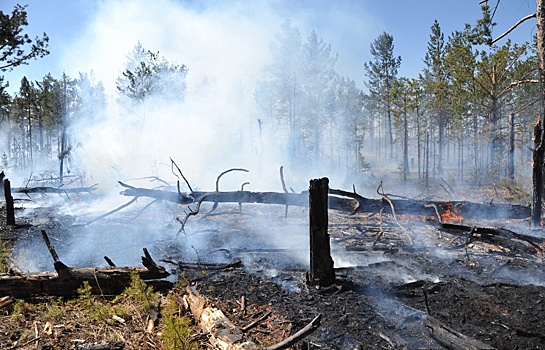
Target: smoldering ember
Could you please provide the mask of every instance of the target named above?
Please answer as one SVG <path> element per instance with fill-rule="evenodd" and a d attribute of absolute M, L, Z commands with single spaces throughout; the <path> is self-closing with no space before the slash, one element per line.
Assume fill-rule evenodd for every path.
<path fill-rule="evenodd" d="M 361 59 L 362 87 L 357 77 L 345 76 L 347 61 L 321 34 L 350 37 L 350 20 L 370 5 L 340 1 L 326 12 L 289 6 L 293 19 L 263 2 L 249 2 L 243 9 L 238 2 L 106 1 L 91 5 L 85 35 L 75 35 L 69 49 L 58 49 L 68 30 L 35 36 L 28 25 L 43 4 L 15 5 L 7 11 L 0 9 L 0 107 L 0 349 L 541 349 L 545 348 L 545 238 L 543 212 L 545 153 L 545 45 L 545 2 L 537 0 L 537 12 L 514 22 L 498 37 L 492 29 L 503 10 L 482 0 L 478 20 L 444 35 L 438 20 L 432 21 L 418 79 L 401 75 L 402 57 L 394 53 L 394 36 L 385 31 L 370 42 L 370 59 Z M 65 62 L 78 61 L 59 76 L 48 73 L 38 80 L 23 76 L 18 90 L 11 76 L 50 58 Z M 534 22 L 531 43 L 508 40 L 522 23 Z M 68 74 L 84 64 L 89 66 L 75 78 Z"/>

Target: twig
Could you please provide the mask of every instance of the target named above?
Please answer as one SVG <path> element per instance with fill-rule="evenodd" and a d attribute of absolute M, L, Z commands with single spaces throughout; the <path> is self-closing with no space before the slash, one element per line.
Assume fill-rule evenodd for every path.
<path fill-rule="evenodd" d="M 271 315 L 271 311 L 267 312 L 259 318 L 246 326 L 241 328 L 241 331 L 245 333 L 256 326 L 261 322 L 267 318 Z"/>
<path fill-rule="evenodd" d="M 194 192 L 190 185 L 188 181 L 183 174 L 181 170 L 177 165 L 172 158 L 170 158 L 171 162 L 171 168 L 172 170 L 172 166 L 176 167 L 176 168 L 180 174 L 187 185 L 191 193 Z M 172 171 L 175 176 L 178 176 L 173 172 L 175 171 Z"/>
<path fill-rule="evenodd" d="M 122 205 L 117 208 L 106 213 L 82 225 L 85 226 L 89 225 L 92 223 L 99 220 L 104 218 L 117 212 L 127 207 L 133 203 L 139 198 L 137 197 L 135 197 L 128 202 Z"/>
<path fill-rule="evenodd" d="M 188 213 L 186 213 L 186 215 L 184 219 L 182 220 L 178 217 L 175 219 L 178 221 L 183 225 L 179 231 L 179 232 L 184 231 L 184 228 L 187 221 L 190 216 L 193 216 L 198 214 L 200 210 L 200 207 L 202 203 L 206 198 L 207 196 L 205 195 L 199 200 L 195 208 L 195 210 L 191 210 L 191 208 L 189 207 L 187 208 L 191 211 Z"/>
<path fill-rule="evenodd" d="M 302 329 L 296 333 L 291 336 L 287 338 L 283 341 L 272 346 L 264 348 L 264 350 L 277 350 L 286 349 L 303 339 L 307 336 L 312 333 L 320 326 L 320 322 L 323 314 L 319 314 L 308 324 Z"/>

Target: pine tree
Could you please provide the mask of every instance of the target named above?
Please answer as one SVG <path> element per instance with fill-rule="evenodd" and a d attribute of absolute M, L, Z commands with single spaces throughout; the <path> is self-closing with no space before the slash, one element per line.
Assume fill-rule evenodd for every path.
<path fill-rule="evenodd" d="M 369 79 L 366 84 L 369 89 L 371 96 L 377 103 L 385 115 L 388 132 L 387 136 L 390 149 L 390 159 L 393 159 L 393 138 L 391 110 L 392 90 L 393 85 L 397 77 L 397 71 L 401 64 L 401 56 L 395 57 L 394 51 L 393 37 L 384 31 L 380 36 L 375 39 L 371 44 L 370 52 L 374 59 L 364 64 L 366 74 Z"/>

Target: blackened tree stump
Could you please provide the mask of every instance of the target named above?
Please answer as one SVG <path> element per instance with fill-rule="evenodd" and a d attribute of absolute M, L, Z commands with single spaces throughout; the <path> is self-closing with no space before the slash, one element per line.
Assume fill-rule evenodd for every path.
<path fill-rule="evenodd" d="M 309 280 L 310 284 L 324 286 L 329 286 L 335 283 L 335 275 L 333 263 L 330 252 L 330 238 L 328 232 L 328 194 L 329 190 L 328 186 L 329 182 L 328 178 L 323 178 L 319 179 L 310 180 L 309 195 L 310 242 L 310 269 Z"/>

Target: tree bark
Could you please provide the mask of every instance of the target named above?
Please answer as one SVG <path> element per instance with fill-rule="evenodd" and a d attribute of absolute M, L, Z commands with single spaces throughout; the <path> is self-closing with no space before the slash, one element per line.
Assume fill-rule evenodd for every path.
<path fill-rule="evenodd" d="M 309 194 L 309 208 L 310 230 L 310 267 L 309 282 L 314 285 L 329 286 L 335 283 L 335 275 L 330 250 L 330 238 L 328 232 L 328 186 L 329 182 L 328 178 L 315 179 L 310 181 Z"/>
<path fill-rule="evenodd" d="M 514 159 L 515 147 L 515 130 L 514 113 L 509 113 L 509 136 L 508 159 L 508 180 L 513 184 L 515 180 L 515 163 Z"/>
<path fill-rule="evenodd" d="M 533 191 L 532 204 L 531 221 L 533 226 L 540 226 L 541 222 L 541 213 L 543 189 L 543 166 L 545 149 L 542 138 L 543 136 L 543 132 L 541 120 L 538 120 L 534 127 L 534 138 L 533 161 L 532 173 L 533 177 Z"/>
<path fill-rule="evenodd" d="M 532 212 L 532 225 L 539 226 L 541 219 L 541 212 L 543 189 L 543 173 L 545 149 L 543 146 L 543 130 L 542 126 L 545 121 L 545 115 L 544 111 L 545 105 L 545 0 L 537 0 L 536 19 L 537 30 L 536 37 L 537 54 L 539 65 L 539 73 L 540 119 L 534 129 L 534 133 L 533 176 L 533 189 Z"/>

